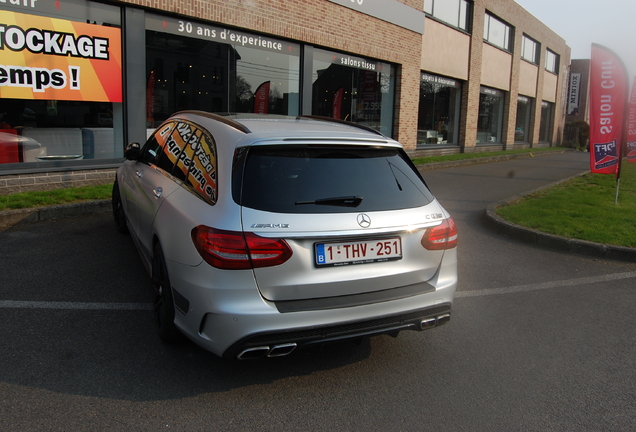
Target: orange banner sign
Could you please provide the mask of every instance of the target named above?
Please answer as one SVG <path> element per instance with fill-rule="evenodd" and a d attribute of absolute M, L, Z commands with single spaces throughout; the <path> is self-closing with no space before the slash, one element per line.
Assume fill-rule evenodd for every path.
<path fill-rule="evenodd" d="M 122 81 L 121 30 L 117 28 L 4 11 L 0 11 L 0 98 L 87 101 L 114 102 L 122 102 Z"/>

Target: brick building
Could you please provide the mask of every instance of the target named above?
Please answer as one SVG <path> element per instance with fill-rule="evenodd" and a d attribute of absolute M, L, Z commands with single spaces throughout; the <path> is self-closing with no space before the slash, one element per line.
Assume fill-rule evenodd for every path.
<path fill-rule="evenodd" d="M 108 182 L 122 159 L 125 142 L 144 142 L 149 132 L 176 110 L 198 109 L 216 112 L 264 112 L 289 115 L 308 114 L 340 118 L 368 125 L 399 140 L 413 154 L 424 155 L 559 145 L 564 125 L 570 51 L 564 40 L 511 0 L 127 0 L 100 2 L 85 0 L 8 0 L 0 3 L 0 53 L 0 193 Z"/>

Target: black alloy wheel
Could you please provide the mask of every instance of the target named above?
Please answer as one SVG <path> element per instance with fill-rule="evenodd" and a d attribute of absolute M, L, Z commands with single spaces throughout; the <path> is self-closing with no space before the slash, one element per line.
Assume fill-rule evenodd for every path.
<path fill-rule="evenodd" d="M 152 270 L 152 280 L 155 293 L 155 298 L 153 304 L 153 310 L 157 333 L 160 339 L 165 343 L 176 343 L 183 340 L 183 336 L 174 323 L 175 311 L 172 291 L 165 261 L 162 250 L 159 244 L 156 244 L 153 251 Z"/>
<path fill-rule="evenodd" d="M 128 234 L 129 232 L 127 225 L 126 217 L 122 203 L 120 192 L 117 179 L 114 181 L 112 192 L 112 196 L 111 201 L 114 220 L 117 231 L 123 234 Z"/>

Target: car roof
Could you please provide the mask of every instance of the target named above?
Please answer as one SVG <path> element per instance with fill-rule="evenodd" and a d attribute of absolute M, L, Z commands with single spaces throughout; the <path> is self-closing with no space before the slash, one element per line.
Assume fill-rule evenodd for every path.
<path fill-rule="evenodd" d="M 273 139 L 288 141 L 315 139 L 364 141 L 393 146 L 401 146 L 398 142 L 367 126 L 331 118 L 315 116 L 290 116 L 271 114 L 255 114 L 251 113 L 231 114 L 218 114 L 201 111 L 183 111 L 173 115 L 173 117 L 186 116 L 197 120 L 203 126 L 208 127 L 213 126 L 209 123 L 210 119 L 218 123 L 215 127 L 222 125 L 228 128 L 232 128 L 244 134 L 246 139 L 241 139 L 244 143 L 248 141 L 253 143 L 264 140 L 269 141 Z"/>

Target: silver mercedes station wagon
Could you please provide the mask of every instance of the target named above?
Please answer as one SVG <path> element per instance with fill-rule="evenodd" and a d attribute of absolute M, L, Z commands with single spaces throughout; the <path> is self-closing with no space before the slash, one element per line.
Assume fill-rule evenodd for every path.
<path fill-rule="evenodd" d="M 396 335 L 403 330 L 426 330 L 449 322 L 457 280 L 457 231 L 454 221 L 434 197 L 399 143 L 372 129 L 357 124 L 309 116 L 292 117 L 251 114 L 222 116 L 198 111 L 177 112 L 154 131 L 143 147 L 134 142 L 125 149 L 126 160 L 118 170 L 112 193 L 114 219 L 119 232 L 131 234 L 155 288 L 154 314 L 160 339 L 169 343 L 185 336 L 218 356 L 242 359 L 284 356 L 300 348 L 380 334 Z"/>

